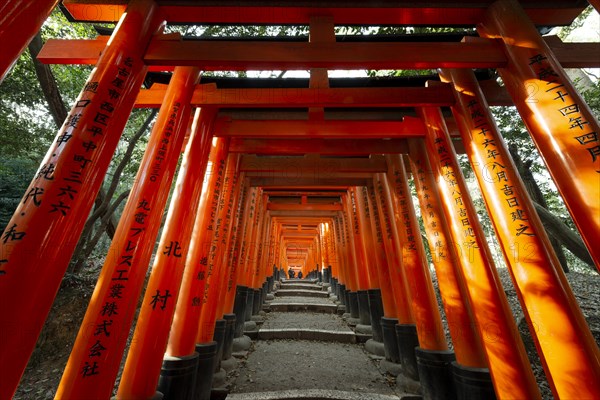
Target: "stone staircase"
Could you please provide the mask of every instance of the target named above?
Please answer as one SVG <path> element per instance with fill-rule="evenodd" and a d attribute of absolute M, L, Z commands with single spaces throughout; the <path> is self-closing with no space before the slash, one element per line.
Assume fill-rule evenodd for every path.
<path fill-rule="evenodd" d="M 353 331 L 354 324 L 348 324 L 348 315 L 343 315 L 345 309 L 332 294 L 328 284 L 306 279 L 292 279 L 274 283 L 274 292 L 267 297 L 260 313 L 252 316 L 251 323 L 246 322 L 245 335 L 254 340 L 246 354 L 237 354 L 242 362 L 231 378 L 228 400 L 325 399 L 355 400 L 362 399 L 384 400 L 421 398 L 410 394 L 396 385 L 394 376 L 387 374 L 380 366 L 383 357 L 369 353 L 362 344 L 371 335 Z"/>

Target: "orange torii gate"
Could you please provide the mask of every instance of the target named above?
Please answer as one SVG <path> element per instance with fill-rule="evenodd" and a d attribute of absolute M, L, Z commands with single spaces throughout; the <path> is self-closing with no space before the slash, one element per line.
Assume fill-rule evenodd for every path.
<path fill-rule="evenodd" d="M 212 374 L 217 321 L 235 321 L 235 335 L 241 334 L 242 322 L 258 310 L 280 266 L 294 255 L 307 275 L 327 270 L 327 281 L 352 318 L 372 327 L 375 341 L 384 342 L 387 358 L 401 362 L 410 376 L 421 379 L 425 396 L 433 399 L 456 390 L 440 375 L 427 373 L 432 366 L 454 374 L 459 396 L 473 395 L 468 377 L 490 382 L 478 395 L 534 399 L 540 396 L 456 158 L 456 152 L 466 153 L 475 171 L 552 391 L 557 398 L 594 397 L 600 393 L 600 354 L 487 106 L 516 105 L 599 270 L 600 199 L 600 144 L 598 123 L 562 68 L 599 66 L 597 43 L 566 43 L 540 36 L 535 26 L 569 25 L 588 3 L 583 0 L 440 1 L 429 7 L 386 0 L 372 4 L 350 0 L 342 6 L 331 0 L 283 4 L 268 0 L 256 6 L 232 2 L 145 0 L 62 0 L 73 21 L 119 22 L 112 35 L 90 40 L 49 40 L 37 58 L 46 63 L 96 65 L 1 238 L 0 247 L 0 374 L 0 398 L 11 398 L 26 366 L 132 107 L 160 107 L 159 116 L 114 240 L 58 390 L 57 398 L 108 398 L 112 390 L 177 163 L 186 133 L 190 131 L 177 186 L 136 327 L 136 344 L 130 347 L 117 398 L 152 398 L 158 388 L 172 397 L 206 396 Z M 310 26 L 311 40 L 183 40 L 178 34 L 162 34 L 165 24 L 298 24 Z M 57 3 L 53 0 L 31 5 L 20 0 L 1 6 L 0 41 L 9 44 L 0 58 L 0 81 Z M 475 26 L 480 37 L 467 36 L 461 41 L 411 41 L 411 37 L 337 42 L 331 29 L 338 25 Z M 419 87 L 333 87 L 326 69 L 438 69 L 441 82 Z M 245 71 L 253 69 L 309 69 L 312 77 L 305 87 L 221 87 L 201 81 L 201 71 Z M 408 186 L 408 169 L 412 172 L 455 352 L 448 352 Z M 139 90 L 148 71 L 174 71 L 169 84 Z M 506 86 L 476 80 L 473 68 L 496 68 Z M 159 367 L 164 356 L 163 369 L 185 362 L 190 376 L 175 384 Z M 201 194 L 199 183 L 209 156 L 213 166 Z M 285 160 L 263 156 L 303 155 Z M 513 255 L 526 247 L 533 256 Z M 452 107 L 452 116 L 443 114 L 440 107 Z M 189 214 L 181 209 L 189 201 Z"/>

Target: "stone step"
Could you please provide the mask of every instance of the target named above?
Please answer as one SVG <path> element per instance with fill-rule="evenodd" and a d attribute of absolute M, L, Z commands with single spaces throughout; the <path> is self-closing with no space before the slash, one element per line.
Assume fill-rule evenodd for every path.
<path fill-rule="evenodd" d="M 316 279 L 300 279 L 294 278 L 292 279 L 284 279 L 281 281 L 283 284 L 288 283 L 309 283 L 314 284 L 318 282 L 318 280 Z"/>
<path fill-rule="evenodd" d="M 319 400 L 323 399 L 332 400 L 363 400 L 367 399 L 372 400 L 406 400 L 421 399 L 421 397 L 412 395 L 399 396 L 388 395 L 376 393 L 347 391 L 322 389 L 292 389 L 287 390 L 264 392 L 236 393 L 232 393 L 227 396 L 227 400 L 297 400 L 302 399 Z"/>
<path fill-rule="evenodd" d="M 260 328 L 258 332 L 258 339 L 265 340 L 285 339 L 300 340 L 308 340 L 323 341 L 345 343 L 356 343 L 356 338 L 354 333 L 350 331 L 340 331 L 316 329 L 300 329 L 296 328 L 270 329 L 264 329 Z"/>
<path fill-rule="evenodd" d="M 289 302 L 273 302 L 270 306 L 271 312 L 291 312 L 304 311 L 335 314 L 337 311 L 337 305 L 330 303 L 311 303 Z"/>
<path fill-rule="evenodd" d="M 329 294 L 326 292 L 313 290 L 295 289 L 281 289 L 276 292 L 276 297 L 292 296 L 297 297 L 309 297 L 328 298 Z"/>
<path fill-rule="evenodd" d="M 322 286 L 314 284 L 302 283 L 285 283 L 281 285 L 280 290 L 283 289 L 296 289 L 294 290 L 301 289 L 308 290 L 323 291 Z"/>

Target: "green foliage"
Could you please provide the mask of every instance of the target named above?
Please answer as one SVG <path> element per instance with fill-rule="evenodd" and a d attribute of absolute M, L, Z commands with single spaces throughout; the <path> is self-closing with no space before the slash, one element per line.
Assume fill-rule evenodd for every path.
<path fill-rule="evenodd" d="M 0 157 L 5 160 L 8 156 L 26 159 L 40 162 L 56 131 L 51 117 L 49 113 L 28 53 L 26 52 L 15 65 L 12 72 L 4 81 L 0 87 Z"/>
<path fill-rule="evenodd" d="M 4 229 L 9 221 L 22 198 L 28 186 L 29 181 L 35 173 L 38 164 L 26 158 L 12 158 L 4 157 L 0 165 L 0 229 Z"/>

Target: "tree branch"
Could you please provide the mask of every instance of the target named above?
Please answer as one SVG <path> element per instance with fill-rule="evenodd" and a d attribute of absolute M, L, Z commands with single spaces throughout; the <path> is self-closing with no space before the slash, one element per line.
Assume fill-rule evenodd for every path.
<path fill-rule="evenodd" d="M 120 181 L 121 176 L 123 171 L 130 160 L 136 145 L 138 141 L 148 128 L 153 119 L 156 115 L 159 109 L 153 109 L 142 125 L 131 139 L 123 158 L 115 170 L 111 183 L 107 191 L 107 197 L 112 198 Z"/>
<path fill-rule="evenodd" d="M 595 270 L 593 261 L 581 237 L 567 226 L 562 220 L 550 212 L 539 204 L 534 202 L 534 205 L 539 216 L 548 232 L 558 240 L 572 253 Z"/>

